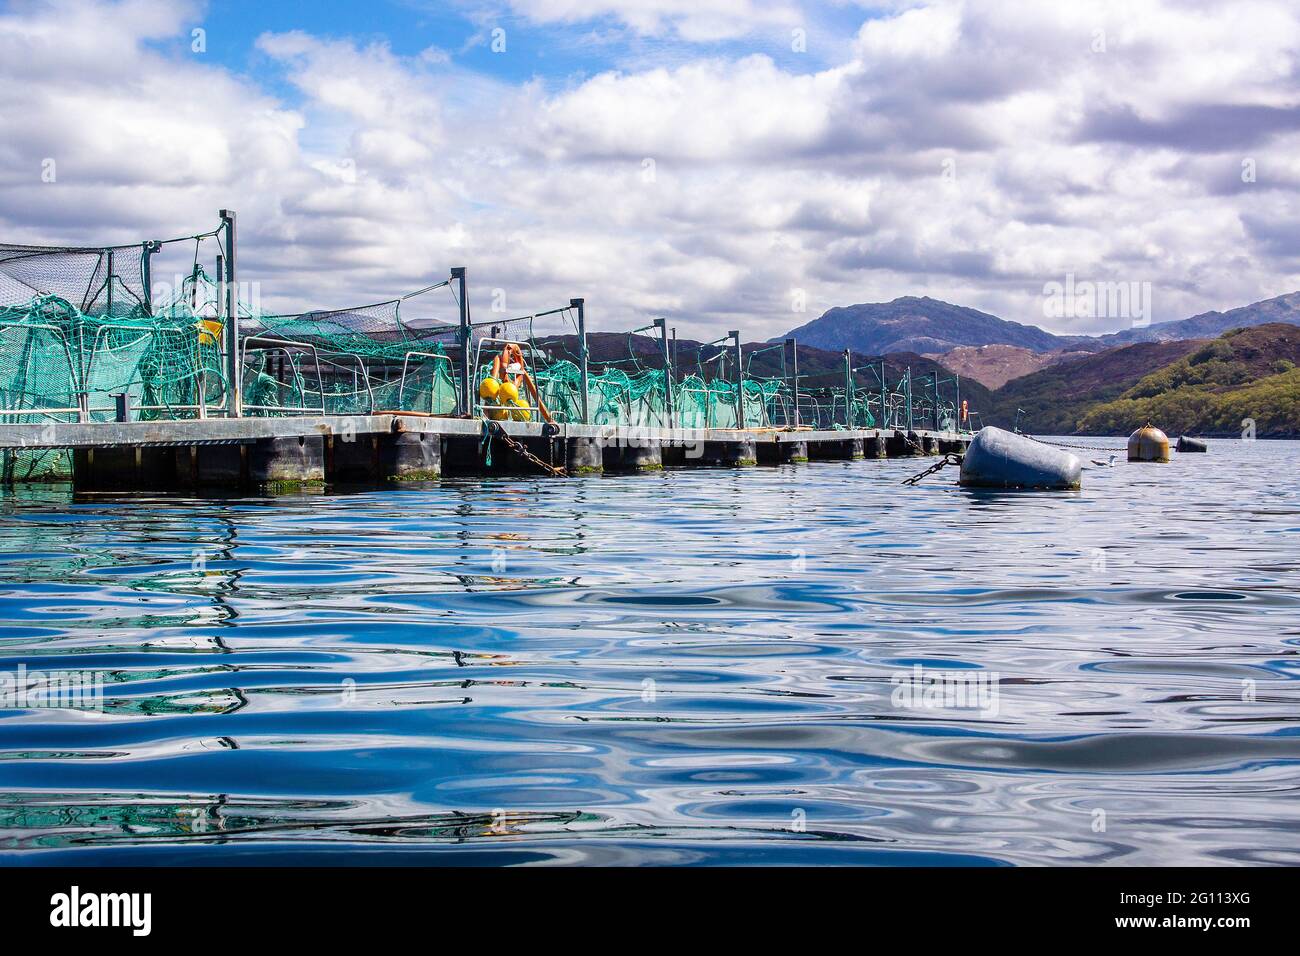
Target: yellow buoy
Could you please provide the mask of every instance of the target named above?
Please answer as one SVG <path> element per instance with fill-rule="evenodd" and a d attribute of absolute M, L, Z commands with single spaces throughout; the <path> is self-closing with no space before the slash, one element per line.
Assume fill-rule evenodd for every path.
<path fill-rule="evenodd" d="M 518 407 L 511 409 L 510 414 L 513 419 L 519 421 L 529 421 L 531 418 L 531 413 L 528 409 L 528 402 L 521 398 L 515 397 L 513 404 Z"/>
<path fill-rule="evenodd" d="M 479 387 L 479 398 L 490 401 L 495 401 L 501 388 L 500 383 L 492 377 L 486 377 L 481 383 Z"/>
<path fill-rule="evenodd" d="M 515 402 L 519 397 L 518 391 L 514 383 L 507 380 L 501 383 L 499 390 L 499 399 L 504 404 L 509 404 Z"/>
<path fill-rule="evenodd" d="M 504 420 L 508 414 L 506 408 L 496 407 L 487 408 L 487 417 L 492 420 L 499 421 Z"/>
<path fill-rule="evenodd" d="M 1143 427 L 1132 433 L 1128 441 L 1128 461 L 1168 462 L 1170 458 L 1169 453 L 1169 440 L 1166 434 L 1148 421 Z"/>

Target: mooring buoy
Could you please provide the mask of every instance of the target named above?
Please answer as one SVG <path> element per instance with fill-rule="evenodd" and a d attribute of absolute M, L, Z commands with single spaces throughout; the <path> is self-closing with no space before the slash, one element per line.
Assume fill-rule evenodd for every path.
<path fill-rule="evenodd" d="M 1169 440 L 1166 434 L 1149 422 L 1131 434 L 1128 440 L 1128 462 L 1169 462 Z"/>
<path fill-rule="evenodd" d="M 959 483 L 965 486 L 996 488 L 1079 489 L 1081 484 L 1082 463 L 1072 454 L 1039 441 L 991 426 L 980 430 L 973 439 L 962 460 Z"/>
<path fill-rule="evenodd" d="M 1178 440 L 1176 446 L 1176 450 L 1181 453 L 1205 453 L 1207 450 L 1207 445 L 1205 441 L 1188 437 L 1189 436 L 1181 436 Z"/>

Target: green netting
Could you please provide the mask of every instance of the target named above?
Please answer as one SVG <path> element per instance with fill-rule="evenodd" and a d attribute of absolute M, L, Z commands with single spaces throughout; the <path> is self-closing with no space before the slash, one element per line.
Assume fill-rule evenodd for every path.
<path fill-rule="evenodd" d="M 58 296 L 39 296 L 22 305 L 0 307 L 0 408 L 7 422 L 73 421 L 83 403 L 91 421 L 110 420 L 115 413 L 114 395 L 128 394 L 134 418 L 149 420 L 196 417 L 200 400 L 209 414 L 219 414 L 227 404 L 225 326 L 215 318 L 219 290 L 200 269 L 150 315 L 139 305 L 115 314 L 87 314 Z M 409 326 L 401 318 L 397 301 L 357 309 L 292 315 L 242 315 L 241 361 L 244 413 L 254 416 L 305 414 L 364 414 L 399 411 L 437 415 L 456 413 L 460 354 L 454 325 Z M 686 428 L 782 427 L 795 423 L 796 400 L 786 378 L 746 377 L 742 415 L 737 414 L 737 387 L 728 377 L 708 377 L 701 362 L 700 373 L 674 377 L 672 424 Z M 879 392 L 855 388 L 847 408 L 844 388 L 802 388 L 797 400 L 797 422 L 815 428 L 929 426 L 952 427 L 957 416 L 954 402 L 914 401 L 900 388 Z M 476 396 L 502 340 L 525 342 L 542 399 L 557 422 L 582 421 L 581 373 L 565 342 L 534 335 L 531 327 L 502 323 L 483 329 L 476 326 L 471 346 L 479 366 L 471 382 L 474 411 L 486 411 Z M 595 362 L 589 371 L 587 403 L 592 424 L 653 427 L 669 425 L 664 370 L 644 364 L 645 344 L 632 344 L 629 358 Z M 513 411 L 512 418 L 534 418 L 535 412 Z"/>
<path fill-rule="evenodd" d="M 170 298 L 151 310 L 124 292 L 112 297 L 113 312 L 87 313 L 60 296 L 46 294 L 0 308 L 0 410 L 6 422 L 77 421 L 83 410 L 90 421 L 110 420 L 116 415 L 116 395 L 128 395 L 133 418 L 144 420 L 196 418 L 201 398 L 208 414 L 221 414 L 227 405 L 225 323 L 218 318 L 221 289 L 197 266 Z M 319 412 L 350 415 L 389 409 L 451 415 L 456 411 L 455 372 L 443 346 L 446 328 L 409 330 L 399 322 L 367 328 L 366 320 L 388 308 L 396 315 L 395 302 L 339 313 L 309 313 L 295 316 L 253 315 L 241 305 L 241 363 L 245 403 L 251 416 Z"/>
<path fill-rule="evenodd" d="M 73 475 L 72 453 L 66 449 L 7 449 L 0 449 L 0 481 L 6 484 L 37 482 L 58 482 L 71 480 Z"/>
<path fill-rule="evenodd" d="M 75 419 L 83 403 L 91 421 L 110 420 L 115 412 L 115 395 L 126 394 L 142 420 L 195 417 L 202 381 L 208 404 L 221 403 L 225 391 L 220 340 L 188 306 L 171 302 L 151 316 L 137 305 L 124 314 L 87 314 L 61 298 L 47 295 L 34 298 L 24 305 L 0 307 L 0 407 L 9 423 Z"/>
<path fill-rule="evenodd" d="M 263 314 L 248 318 L 241 326 L 244 409 L 250 415 L 319 414 L 366 414 L 398 411 L 436 415 L 456 414 L 458 367 L 457 325 L 447 322 L 447 309 L 456 304 L 447 294 L 444 282 L 398 299 L 340 310 L 318 310 L 297 314 Z M 417 312 L 413 319 L 403 314 L 404 308 Z"/>
<path fill-rule="evenodd" d="M 737 393 L 735 381 L 707 375 L 702 365 L 698 374 L 673 374 L 671 421 L 667 401 L 668 378 L 663 367 L 664 343 L 656 336 L 641 335 L 641 330 L 618 334 L 601 333 L 603 344 L 589 360 L 588 387 L 588 415 L 591 424 L 636 427 L 732 428 L 736 427 L 761 428 L 782 425 L 780 405 L 790 392 L 785 381 L 753 377 L 744 379 L 744 416 L 737 415 Z M 524 343 L 543 402 L 558 422 L 580 422 L 582 389 L 578 355 L 582 344 L 576 335 L 540 334 L 533 317 L 501 323 L 483 323 L 492 326 L 483 341 L 496 345 L 507 340 Z M 473 388 L 476 396 L 479 384 L 490 374 L 489 351 L 481 350 Z M 555 310 L 566 317 L 568 310 Z"/>
<path fill-rule="evenodd" d="M 21 305 L 35 296 L 50 296 L 72 305 L 81 312 L 98 315 L 125 315 L 142 306 L 147 298 L 147 282 L 143 266 L 146 246 L 142 244 L 97 248 L 53 247 L 0 243 L 0 305 Z"/>
<path fill-rule="evenodd" d="M 627 371 L 612 364 L 588 372 L 588 408 L 591 424 L 634 427 L 737 428 L 736 387 L 733 382 L 717 380 L 707 381 L 693 374 L 673 383 L 673 415 L 670 423 L 666 400 L 666 377 L 662 369 L 644 368 Z M 534 363 L 533 369 L 541 398 L 557 422 L 581 422 L 581 374 L 578 365 L 567 359 Z M 771 380 L 745 380 L 743 427 L 754 428 L 772 427 L 780 417 L 773 414 L 785 385 Z M 474 391 L 490 374 L 490 365 L 483 363 L 478 369 Z M 480 408 L 501 415 L 491 404 L 481 403 Z M 522 412 L 512 417 L 524 417 Z"/>
<path fill-rule="evenodd" d="M 674 350 L 672 384 L 664 369 L 666 329 L 579 337 L 571 306 L 538 315 L 470 323 L 468 356 L 462 352 L 459 303 L 448 281 L 401 298 L 353 308 L 270 315 L 241 302 L 238 365 L 245 415 L 409 413 L 455 415 L 463 364 L 473 363 L 465 404 L 472 413 L 535 420 L 538 410 L 484 405 L 478 388 L 505 343 L 522 344 L 542 399 L 555 421 L 583 421 L 581 355 L 588 355 L 587 420 L 597 425 L 688 428 L 845 427 L 953 427 L 956 403 L 913 395 L 910 372 L 885 389 L 885 367 L 871 367 L 881 388 L 844 387 L 851 370 L 815 372 L 795 396 L 782 343 L 752 348 L 744 358 L 743 390 L 738 394 L 735 351 L 716 343 L 696 344 L 694 362 L 679 363 Z M 0 244 L 0 421 L 11 423 L 112 419 L 117 413 L 115 396 L 127 395 L 133 419 L 154 420 L 225 414 L 230 401 L 224 292 L 199 265 L 199 250 L 212 233 L 184 239 L 182 252 L 194 246 L 193 264 L 172 293 L 153 303 L 143 246 L 73 249 Z M 28 458 L 10 456 L 8 467 L 41 472 L 51 464 L 35 452 Z M 755 359 L 770 352 L 760 365 L 771 373 L 779 349 L 779 375 L 755 374 Z"/>
<path fill-rule="evenodd" d="M 357 357 L 318 351 L 306 351 L 287 345 L 280 347 L 260 347 L 248 353 L 243 366 L 243 390 L 245 414 L 259 416 L 310 413 L 337 415 L 366 414 L 399 411 L 436 415 L 455 415 L 457 403 L 454 367 L 444 352 L 408 353 L 399 361 L 357 361 Z"/>

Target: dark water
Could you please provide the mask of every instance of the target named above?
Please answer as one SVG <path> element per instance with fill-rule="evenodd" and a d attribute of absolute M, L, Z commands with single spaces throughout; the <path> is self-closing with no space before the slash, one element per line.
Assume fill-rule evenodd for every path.
<path fill-rule="evenodd" d="M 1212 442 L 1209 455 L 1087 471 L 1082 494 L 976 493 L 957 489 L 952 470 L 905 489 L 916 462 L 862 462 L 561 480 L 459 481 L 407 490 L 260 499 L 76 498 L 60 489 L 10 492 L 0 503 L 0 671 L 85 670 L 104 678 L 103 709 L 0 709 L 0 848 L 5 862 L 90 863 L 226 862 L 1108 864 L 1300 863 L 1300 498 L 1296 443 Z M 922 690 L 932 677 L 983 681 L 979 706 L 929 706 Z"/>

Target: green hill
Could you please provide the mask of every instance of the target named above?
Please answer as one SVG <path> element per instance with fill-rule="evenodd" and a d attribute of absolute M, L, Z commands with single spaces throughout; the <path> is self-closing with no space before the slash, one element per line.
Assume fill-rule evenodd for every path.
<path fill-rule="evenodd" d="M 1083 433 L 1114 433 L 1127 431 L 1149 419 L 1171 434 L 1241 435 L 1246 419 L 1253 419 L 1258 437 L 1300 437 L 1300 327 L 1277 323 L 1230 331 L 1162 369 L 1145 376 L 1116 399 L 1093 406 L 1080 419 L 1077 430 Z"/>
<path fill-rule="evenodd" d="M 1152 371 L 1179 360 L 1203 345 L 1201 340 L 1131 344 L 1094 354 L 1082 359 L 1060 363 L 1010 381 L 992 394 L 992 407 L 981 412 L 984 422 L 1010 428 L 1017 420 L 1017 409 L 1023 409 L 1018 421 L 1022 430 L 1036 434 L 1076 434 L 1080 420 L 1094 405 L 1118 398 Z"/>
<path fill-rule="evenodd" d="M 1018 423 L 1023 431 L 1039 434 L 1126 435 L 1148 419 L 1171 434 L 1240 435 L 1243 419 L 1255 419 L 1257 436 L 1266 437 L 1300 436 L 1300 327 L 1280 322 L 1226 332 L 1217 339 L 1141 343 L 1108 350 L 1077 361 L 1060 364 L 1012 381 L 992 394 L 992 410 L 984 420 L 1007 427 L 1016 422 L 1016 408 L 1023 409 Z"/>

